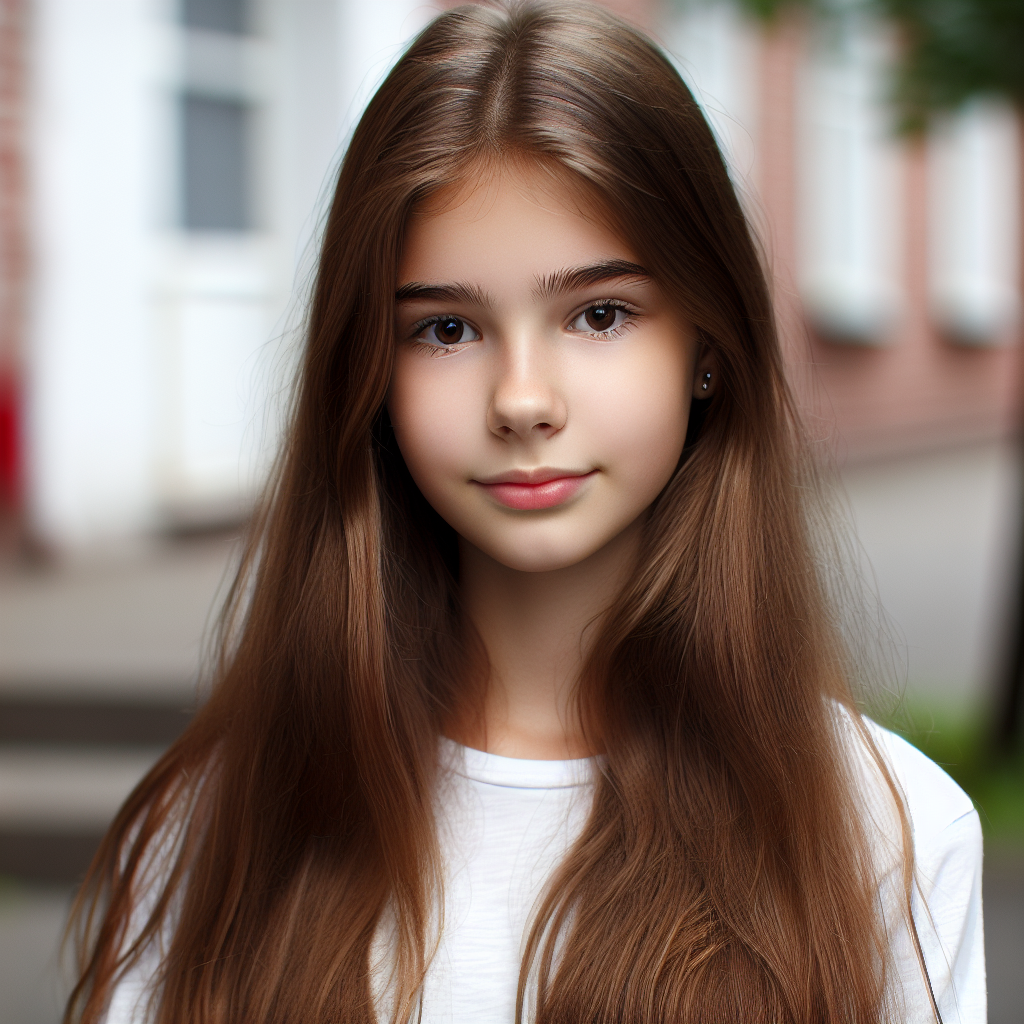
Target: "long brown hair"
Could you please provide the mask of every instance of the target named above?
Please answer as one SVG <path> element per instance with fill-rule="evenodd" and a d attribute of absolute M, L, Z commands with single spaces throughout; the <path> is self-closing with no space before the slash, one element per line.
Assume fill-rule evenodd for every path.
<path fill-rule="evenodd" d="M 603 620 L 578 686 L 580 713 L 604 752 L 590 820 L 549 885 L 528 939 L 520 980 L 519 1013 L 542 1022 L 866 1022 L 887 1019 L 886 943 L 877 912 L 870 849 L 836 708 L 853 709 L 844 650 L 815 561 L 800 477 L 799 434 L 783 370 L 765 273 L 712 134 L 680 76 L 656 46 L 603 9 L 585 4 L 534 2 L 457 8 L 440 16 L 418 37 L 370 102 L 344 159 L 323 240 L 294 412 L 277 472 L 255 524 L 224 619 L 221 654 L 210 699 L 124 806 L 96 857 L 79 902 L 80 974 L 66 1020 L 98 1021 L 119 972 L 156 948 L 155 1018 L 162 1023 L 374 1021 L 369 950 L 386 914 L 392 931 L 397 1020 L 408 1021 L 432 950 L 431 917 L 442 881 L 433 817 L 439 732 L 466 698 L 467 652 L 462 648 L 455 537 L 415 489 L 394 443 L 384 404 L 392 367 L 394 295 L 405 222 L 414 206 L 488 161 L 538 159 L 598 197 L 633 249 L 714 352 L 719 391 L 694 421 L 679 468 L 650 511 L 635 573 Z"/>

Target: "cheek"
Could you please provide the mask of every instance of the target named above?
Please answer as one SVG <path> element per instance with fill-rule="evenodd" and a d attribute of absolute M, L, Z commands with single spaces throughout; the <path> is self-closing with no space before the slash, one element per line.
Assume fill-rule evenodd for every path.
<path fill-rule="evenodd" d="M 470 382 L 462 380 L 455 367 L 432 366 L 433 359 L 398 357 L 387 401 L 389 413 L 401 453 L 414 480 L 426 497 L 431 500 L 445 482 L 464 465 L 470 441 L 466 427 L 480 418 L 480 412 L 474 408 L 474 391 Z"/>
<path fill-rule="evenodd" d="M 624 366 L 613 378 L 594 381 L 588 390 L 593 400 L 587 401 L 588 431 L 599 442 L 596 450 L 607 454 L 611 484 L 621 490 L 624 499 L 647 504 L 659 493 L 674 472 L 685 441 L 690 404 L 689 381 L 685 355 L 675 343 L 660 353 L 661 358 L 638 359 L 632 365 Z"/>

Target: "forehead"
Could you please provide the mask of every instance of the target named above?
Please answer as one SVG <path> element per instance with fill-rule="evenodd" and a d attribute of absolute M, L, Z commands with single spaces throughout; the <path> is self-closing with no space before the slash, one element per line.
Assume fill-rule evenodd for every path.
<path fill-rule="evenodd" d="M 478 168 L 461 183 L 440 190 L 413 211 L 408 222 L 399 273 L 399 285 L 414 281 L 467 280 L 508 288 L 516 282 L 582 263 L 614 259 L 637 262 L 631 248 L 615 228 L 613 217 L 594 192 L 543 167 L 528 165 Z"/>

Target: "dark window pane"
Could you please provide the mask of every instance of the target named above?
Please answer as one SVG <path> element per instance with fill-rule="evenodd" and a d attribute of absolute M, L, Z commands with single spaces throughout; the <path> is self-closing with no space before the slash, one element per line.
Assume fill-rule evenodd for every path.
<path fill-rule="evenodd" d="M 246 0 L 182 0 L 182 21 L 187 27 L 239 34 L 246 32 Z"/>
<path fill-rule="evenodd" d="M 186 95 L 182 99 L 183 137 L 183 210 L 185 228 L 195 230 L 243 231 L 251 228 L 248 191 L 248 108 L 243 103 Z"/>

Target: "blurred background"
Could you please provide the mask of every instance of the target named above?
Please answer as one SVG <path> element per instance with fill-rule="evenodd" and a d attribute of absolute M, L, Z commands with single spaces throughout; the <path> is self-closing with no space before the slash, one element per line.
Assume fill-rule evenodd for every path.
<path fill-rule="evenodd" d="M 71 896 L 107 823 L 133 784 L 188 721 L 204 637 L 278 434 L 318 225 L 345 140 L 365 101 L 408 39 L 440 8 L 405 0 L 0 0 L 0 1024 L 56 1024 L 64 991 L 56 945 Z M 877 591 L 895 665 L 877 711 L 942 763 L 976 799 L 986 828 L 986 918 L 992 1024 L 1024 1021 L 1024 769 L 1021 751 L 1022 481 L 1021 245 L 1024 84 L 1024 0 L 620 0 L 612 6 L 647 29 L 673 56 L 716 130 L 772 270 L 790 373 L 822 457 L 838 464 L 864 578 Z"/>

